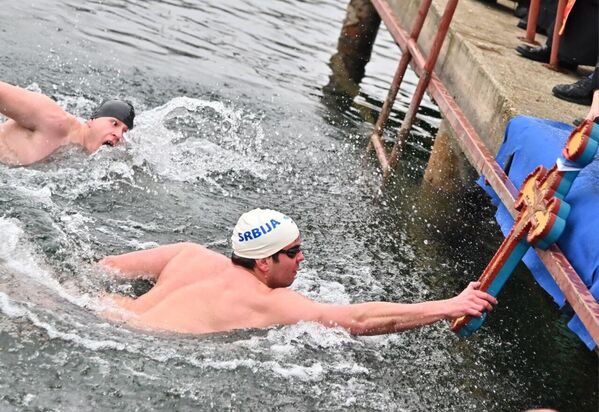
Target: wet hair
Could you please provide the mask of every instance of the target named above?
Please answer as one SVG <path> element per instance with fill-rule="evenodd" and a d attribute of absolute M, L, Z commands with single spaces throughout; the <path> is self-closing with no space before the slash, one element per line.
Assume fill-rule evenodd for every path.
<path fill-rule="evenodd" d="M 124 123 L 130 131 L 134 126 L 135 110 L 131 103 L 119 100 L 113 99 L 103 101 L 94 111 L 89 119 L 94 119 L 102 117 L 112 117 L 117 119 Z"/>
<path fill-rule="evenodd" d="M 231 258 L 232 263 L 235 265 L 241 266 L 245 268 L 250 270 L 254 269 L 254 268 L 256 264 L 256 259 L 248 258 L 246 258 L 238 256 L 234 253 L 232 253 Z"/>
<path fill-rule="evenodd" d="M 244 268 L 252 270 L 255 268 L 256 263 L 256 259 L 250 258 L 246 258 L 238 256 L 233 252 L 231 255 L 231 260 L 233 264 L 244 267 Z M 278 252 L 271 256 L 275 262 L 279 262 Z"/>

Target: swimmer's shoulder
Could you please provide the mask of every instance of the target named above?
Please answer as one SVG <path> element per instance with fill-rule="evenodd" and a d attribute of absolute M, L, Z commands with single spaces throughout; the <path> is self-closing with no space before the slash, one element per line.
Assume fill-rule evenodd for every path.
<path fill-rule="evenodd" d="M 210 275 L 218 276 L 227 271 L 234 270 L 235 266 L 232 264 L 231 259 L 202 245 L 194 243 L 184 243 L 181 250 L 173 260 L 169 262 L 168 269 L 170 270 L 190 272 L 205 278 Z"/>
<path fill-rule="evenodd" d="M 195 257 L 215 259 L 222 260 L 230 260 L 223 255 L 204 246 L 200 244 L 191 242 L 183 242 L 178 244 L 180 249 L 178 254 L 187 257 Z"/>

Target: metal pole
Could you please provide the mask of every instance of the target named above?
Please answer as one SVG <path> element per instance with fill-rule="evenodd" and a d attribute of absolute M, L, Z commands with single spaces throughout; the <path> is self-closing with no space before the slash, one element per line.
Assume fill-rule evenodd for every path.
<path fill-rule="evenodd" d="M 559 0 L 556 18 L 555 21 L 553 33 L 550 59 L 549 64 L 545 67 L 558 71 L 559 67 L 558 55 L 560 39 L 561 36 L 559 34 L 563 19 L 564 14 L 564 10 L 566 5 L 567 0 Z"/>
<path fill-rule="evenodd" d="M 525 37 L 520 37 L 520 39 L 532 44 L 538 45 L 539 43 L 535 40 L 537 23 L 538 19 L 539 9 L 540 0 L 531 0 L 530 2 L 528 15 L 527 22 L 527 29 Z"/>

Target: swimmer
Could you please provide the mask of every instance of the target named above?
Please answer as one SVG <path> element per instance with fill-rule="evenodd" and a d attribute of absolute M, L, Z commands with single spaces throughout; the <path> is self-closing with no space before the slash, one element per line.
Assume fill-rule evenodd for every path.
<path fill-rule="evenodd" d="M 287 288 L 294 281 L 300 264 L 304 259 L 299 231 L 292 219 L 276 211 L 264 209 L 255 209 L 241 215 L 232 235 L 232 254 L 231 259 L 194 243 L 180 243 L 105 258 L 98 262 L 127 278 L 146 276 L 156 282 L 151 290 L 136 299 L 115 295 L 111 303 L 131 314 L 121 319 L 132 326 L 145 329 L 197 334 L 252 328 L 265 328 L 273 326 L 294 324 L 301 321 L 317 322 L 328 327 L 341 327 L 356 335 L 372 335 L 394 333 L 464 315 L 481 316 L 484 311 L 490 311 L 497 302 L 494 297 L 477 289 L 480 285 L 474 281 L 459 295 L 450 299 L 410 304 L 382 302 L 371 302 L 355 304 L 327 304 L 319 303 Z M 106 311 L 106 317 L 116 318 Z"/>
<path fill-rule="evenodd" d="M 0 113 L 9 119 L 0 125 L 0 162 L 10 166 L 26 166 L 44 160 L 62 146 L 75 144 L 81 146 L 90 155 L 103 145 L 116 146 L 123 138 L 124 133 L 133 128 L 135 113 L 131 104 L 118 100 L 109 100 L 102 103 L 94 112 L 89 120 L 82 124 L 73 116 L 65 111 L 55 102 L 47 96 L 5 83 L 0 81 Z"/>

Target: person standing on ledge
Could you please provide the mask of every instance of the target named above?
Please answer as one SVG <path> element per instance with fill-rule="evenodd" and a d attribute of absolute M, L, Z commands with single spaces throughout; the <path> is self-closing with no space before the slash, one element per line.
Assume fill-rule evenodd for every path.
<path fill-rule="evenodd" d="M 372 335 L 393 333 L 465 315 L 481 316 L 484 311 L 490 311 L 497 299 L 478 289 L 479 283 L 473 282 L 459 295 L 450 299 L 410 304 L 371 302 L 356 304 L 327 304 L 319 303 L 287 288 L 294 281 L 300 264 L 304 259 L 299 231 L 295 223 L 287 216 L 272 210 L 255 209 L 242 215 L 235 227 L 232 238 L 233 253 L 230 259 L 199 245 L 191 243 L 180 243 L 104 258 L 98 263 L 118 271 L 122 277 L 133 278 L 144 276 L 156 281 L 154 288 L 136 299 L 117 295 L 109 295 L 107 299 L 110 305 L 117 305 L 118 311 L 106 310 L 103 315 L 114 320 L 121 320 L 136 328 L 199 334 L 250 328 L 265 328 L 273 326 L 294 324 L 301 321 L 313 321 L 328 327 L 341 327 L 356 335 Z"/>
<path fill-rule="evenodd" d="M 93 153 L 103 145 L 114 146 L 122 140 L 124 133 L 133 128 L 135 114 L 133 106 L 129 103 L 118 100 L 109 100 L 102 103 L 94 112 L 89 120 L 82 124 L 72 115 L 66 112 L 55 102 L 47 96 L 5 83 L 0 81 L 0 113 L 9 119 L 0 124 L 0 162 L 10 166 L 26 166 L 44 160 L 62 146 L 73 144 L 82 146 L 87 153 Z"/>

